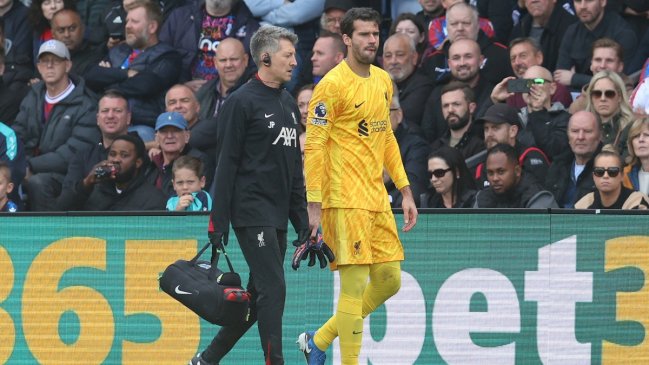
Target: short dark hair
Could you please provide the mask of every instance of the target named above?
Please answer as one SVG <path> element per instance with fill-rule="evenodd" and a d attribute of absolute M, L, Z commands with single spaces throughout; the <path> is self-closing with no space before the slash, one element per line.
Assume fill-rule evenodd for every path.
<path fill-rule="evenodd" d="M 428 43 L 428 32 L 424 24 L 417 18 L 415 14 L 408 12 L 399 14 L 397 18 L 393 22 L 388 34 L 391 36 L 396 33 L 396 28 L 401 21 L 410 20 L 417 28 L 419 32 L 425 36 L 422 42 L 415 45 L 418 51 L 421 47 L 425 48 Z"/>
<path fill-rule="evenodd" d="M 115 141 L 122 140 L 126 141 L 134 145 L 136 154 L 136 157 L 141 159 L 145 162 L 148 161 L 145 144 L 139 136 L 130 134 L 125 134 L 115 137 L 113 140 L 113 144 L 111 144 L 111 148 Z"/>
<path fill-rule="evenodd" d="M 337 51 L 341 52 L 346 58 L 347 52 L 347 48 L 343 41 L 342 37 L 340 34 L 331 32 L 324 30 L 322 31 L 321 31 L 318 38 L 331 38 L 333 39 L 334 47 Z"/>
<path fill-rule="evenodd" d="M 121 91 L 114 89 L 108 89 L 103 93 L 99 99 L 100 100 L 104 98 L 106 98 L 121 99 L 125 101 L 127 106 L 127 109 L 130 113 L 131 109 L 130 103 L 128 99 Z"/>
<path fill-rule="evenodd" d="M 363 7 L 365 8 L 352 8 L 347 11 L 342 18 L 340 24 L 341 34 L 349 36 L 351 39 L 354 29 L 354 21 L 358 20 L 365 21 L 375 22 L 377 26 L 381 24 L 382 19 L 380 14 L 375 10 L 371 8 Z"/>
<path fill-rule="evenodd" d="M 540 45 L 538 41 L 533 38 L 529 37 L 520 37 L 513 39 L 509 44 L 509 48 L 511 51 L 511 48 L 519 44 L 527 43 L 527 44 L 531 45 L 535 52 L 542 52 L 541 46 Z"/>
<path fill-rule="evenodd" d="M 472 89 L 469 85 L 463 82 L 459 81 L 452 81 L 442 87 L 441 91 L 440 96 L 453 91 L 460 90 L 463 92 L 465 99 L 468 103 L 476 102 L 475 94 Z"/>
<path fill-rule="evenodd" d="M 515 148 L 509 144 L 503 143 L 499 143 L 492 147 L 487 151 L 487 158 L 492 155 L 499 153 L 504 153 L 509 161 L 515 165 L 519 165 L 519 157 L 517 152 Z"/>

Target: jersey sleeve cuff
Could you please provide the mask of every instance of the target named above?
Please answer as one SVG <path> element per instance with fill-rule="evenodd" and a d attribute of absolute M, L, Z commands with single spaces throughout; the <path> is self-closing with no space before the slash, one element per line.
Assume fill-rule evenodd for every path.
<path fill-rule="evenodd" d="M 322 202 L 322 198 L 321 191 L 307 191 L 307 202 L 314 202 L 319 203 L 317 202 Z"/>
<path fill-rule="evenodd" d="M 400 191 L 403 187 L 407 186 L 411 185 L 410 184 L 407 178 L 403 178 L 395 182 L 395 185 Z"/>

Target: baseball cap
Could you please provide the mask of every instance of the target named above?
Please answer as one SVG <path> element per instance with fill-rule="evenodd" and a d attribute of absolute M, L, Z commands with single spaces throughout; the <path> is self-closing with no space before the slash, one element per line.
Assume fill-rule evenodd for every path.
<path fill-rule="evenodd" d="M 182 130 L 188 130 L 188 123 L 180 113 L 176 112 L 166 112 L 159 115 L 156 121 L 155 128 L 155 132 L 167 126 L 172 126 Z"/>
<path fill-rule="evenodd" d="M 498 103 L 489 107 L 485 113 L 482 117 L 476 120 L 476 123 L 481 123 L 488 122 L 496 124 L 500 124 L 507 123 L 514 125 L 521 126 L 520 120 L 518 115 L 518 111 L 514 108 L 504 103 Z"/>
<path fill-rule="evenodd" d="M 41 45 L 39 49 L 38 56 L 39 57 L 43 54 L 50 53 L 64 59 L 70 60 L 70 54 L 65 44 L 57 40 L 52 39 L 45 42 Z"/>
<path fill-rule="evenodd" d="M 325 12 L 329 10 L 330 9 L 340 9 L 346 11 L 354 7 L 354 5 L 353 1 L 349 0 L 325 0 L 324 10 Z"/>

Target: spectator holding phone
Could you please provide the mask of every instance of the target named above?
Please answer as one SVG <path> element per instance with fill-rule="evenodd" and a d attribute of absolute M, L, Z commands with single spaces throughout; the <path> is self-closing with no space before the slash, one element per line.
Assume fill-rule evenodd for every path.
<path fill-rule="evenodd" d="M 540 66 L 531 66 L 523 75 L 524 79 L 506 79 L 497 85 L 492 94 L 497 93 L 510 92 L 504 90 L 518 83 L 523 84 L 521 88 L 514 88 L 509 90 L 520 93 L 527 106 L 520 109 L 521 127 L 517 140 L 525 145 L 537 146 L 551 159 L 567 149 L 568 145 L 566 134 L 566 129 L 570 115 L 564 108 L 563 104 L 559 102 L 552 102 L 552 97 L 556 91 L 556 84 L 553 80 L 550 71 Z"/>

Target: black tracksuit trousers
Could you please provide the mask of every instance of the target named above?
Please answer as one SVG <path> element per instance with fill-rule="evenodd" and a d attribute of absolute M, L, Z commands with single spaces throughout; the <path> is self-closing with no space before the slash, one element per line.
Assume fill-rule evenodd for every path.
<path fill-rule="evenodd" d="M 287 247 L 287 233 L 274 227 L 243 227 L 235 229 L 235 233 L 245 259 L 249 267 L 250 273 L 247 289 L 251 295 L 250 317 L 248 321 L 237 325 L 222 327 L 210 344 L 202 354 L 203 359 L 216 364 L 227 354 L 254 323 L 258 321 L 259 334 L 266 364 L 280 365 L 284 364 L 282 349 L 282 318 L 285 304 L 286 288 L 283 267 L 283 263 Z"/>

